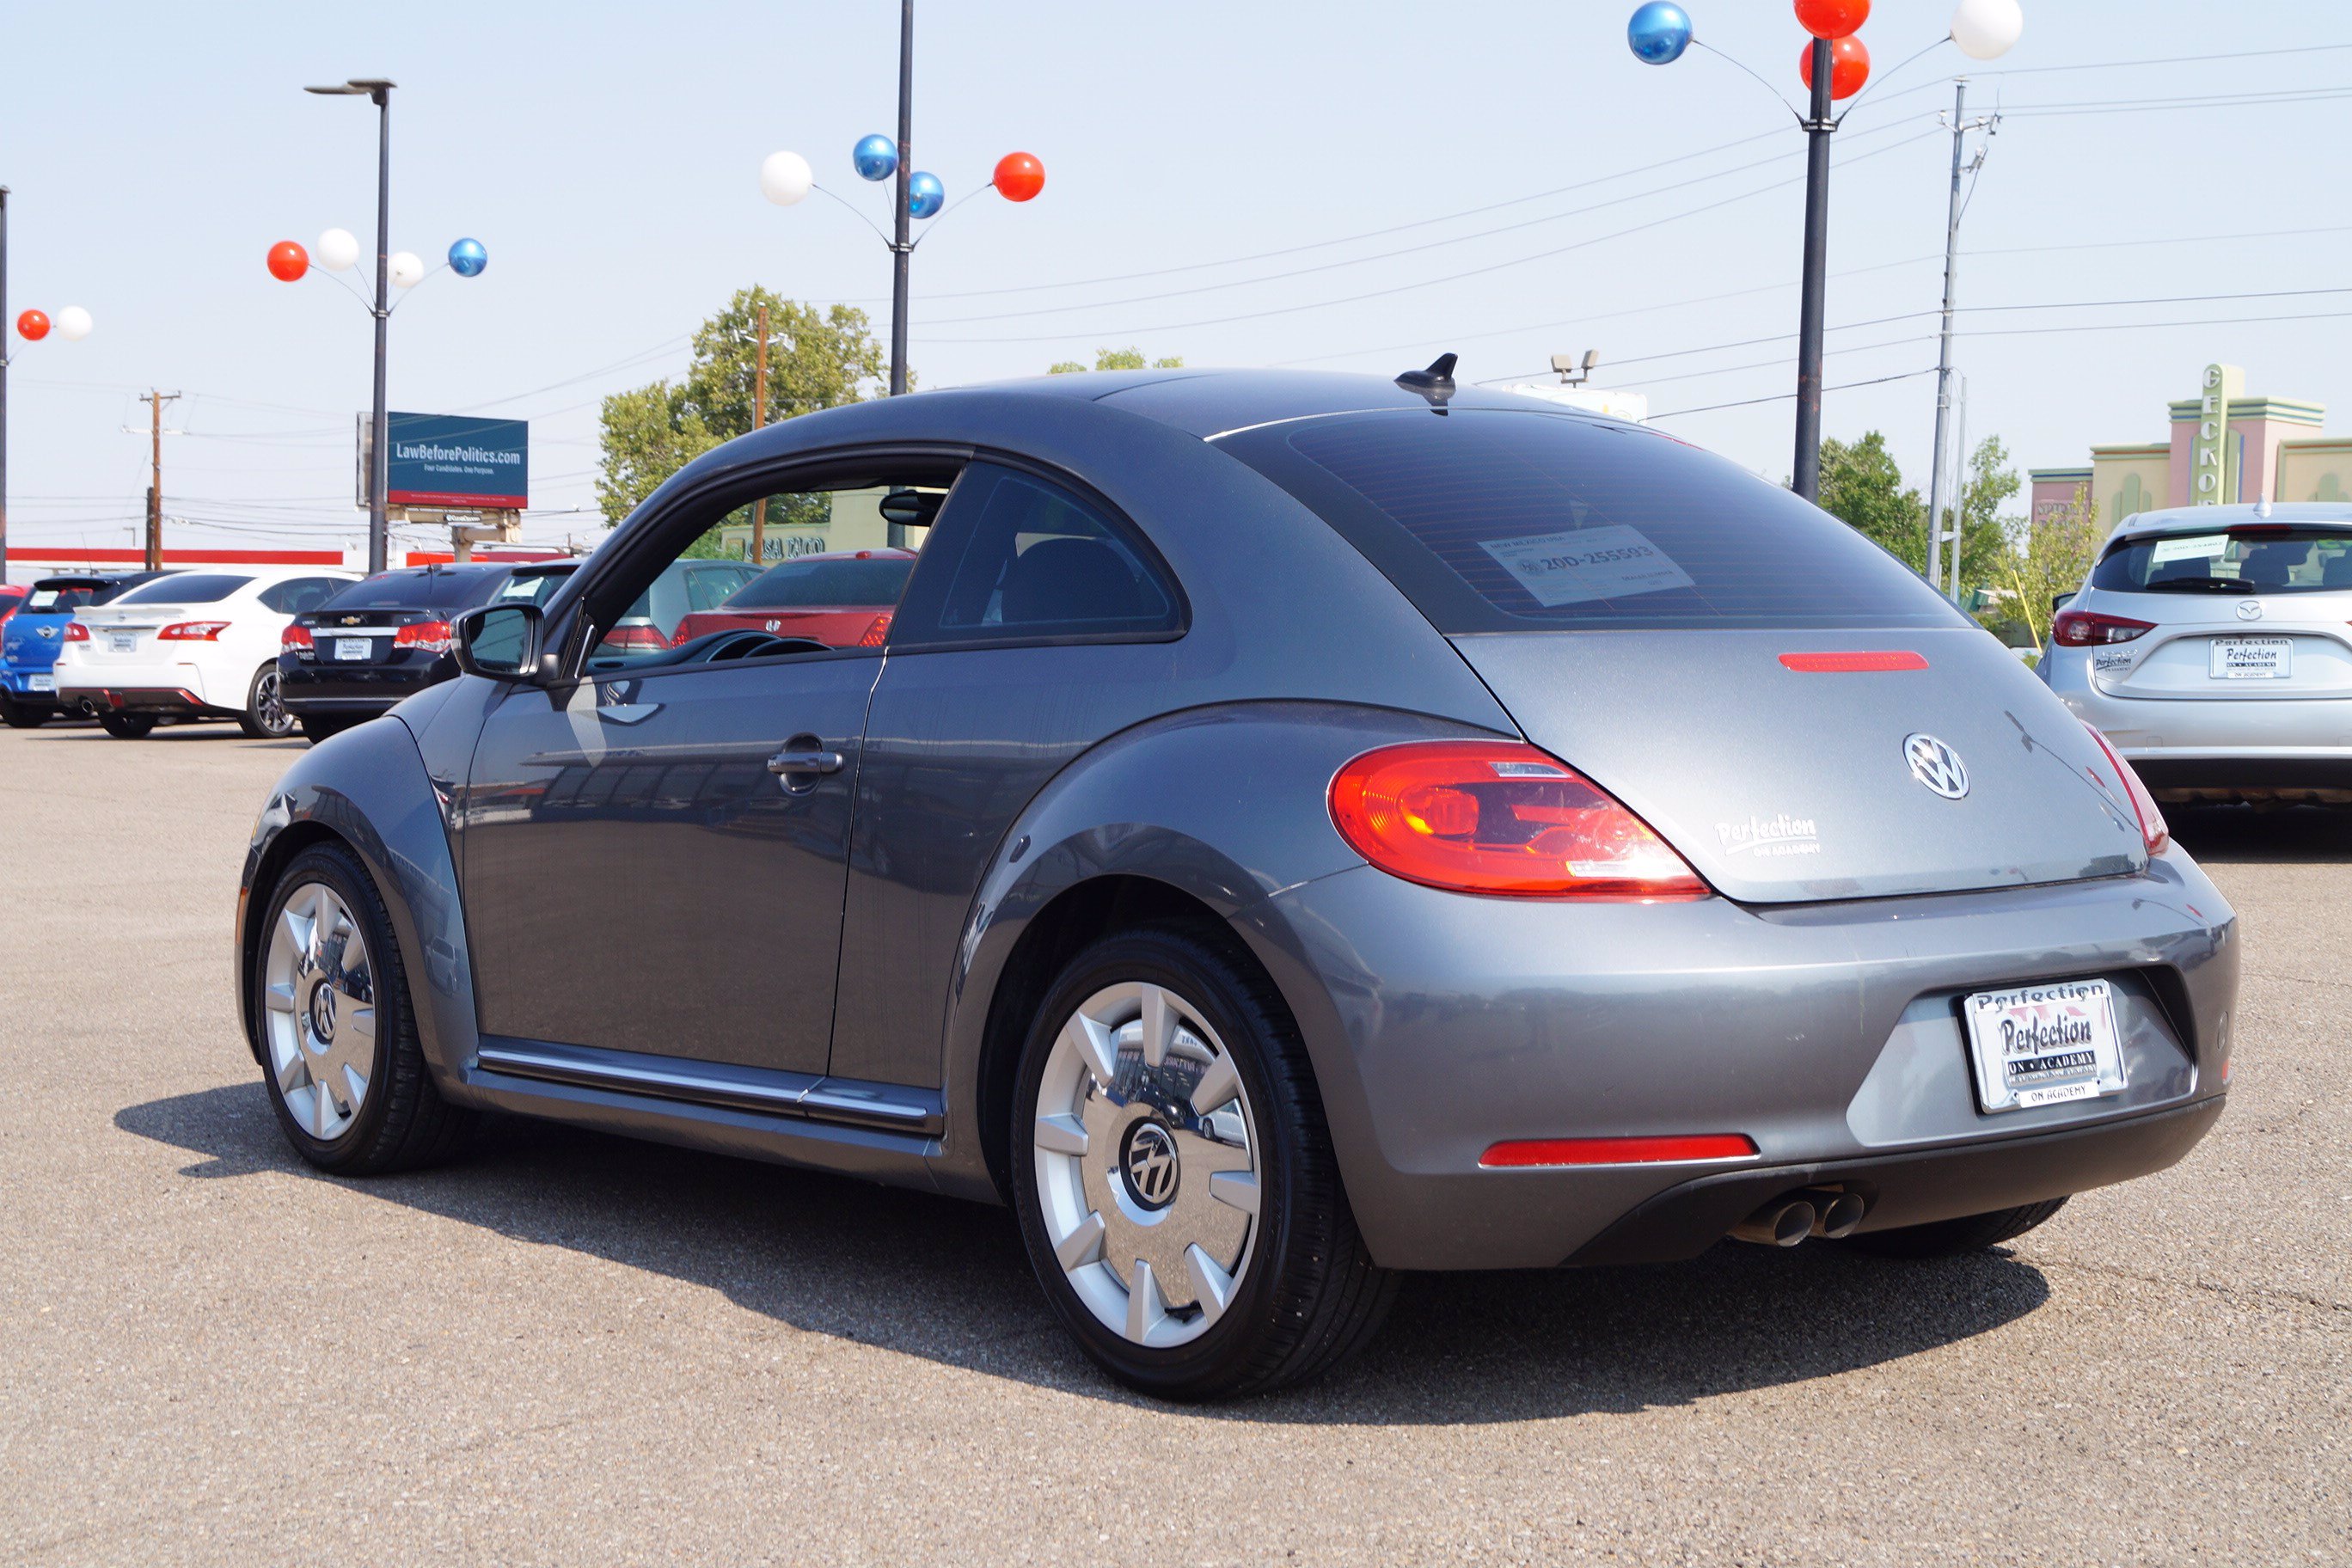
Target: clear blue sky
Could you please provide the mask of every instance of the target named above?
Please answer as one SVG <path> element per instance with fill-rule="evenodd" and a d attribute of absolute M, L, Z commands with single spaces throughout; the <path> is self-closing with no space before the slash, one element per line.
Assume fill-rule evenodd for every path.
<path fill-rule="evenodd" d="M 460 234 L 489 246 L 485 277 L 432 279 L 394 319 L 393 405 L 532 418 L 534 538 L 594 531 L 593 467 L 597 396 L 681 367 L 691 327 L 743 284 L 887 310 L 887 256 L 868 230 L 822 197 L 782 211 L 758 195 L 761 157 L 789 146 L 881 221 L 885 197 L 849 172 L 853 141 L 892 124 L 897 7 L 887 0 L 693 6 L 36 5 L 10 16 L 10 89 L 0 97 L 0 181 L 13 187 L 10 310 L 83 304 L 99 321 L 89 340 L 23 346 L 12 377 L 12 540 L 129 543 L 145 479 L 144 386 L 184 391 L 165 448 L 168 510 L 295 544 L 297 529 L 352 531 L 351 416 L 368 400 L 368 320 L 328 279 L 279 286 L 261 266 L 268 243 L 343 225 L 373 243 L 373 114 L 362 100 L 306 98 L 302 84 L 377 73 L 395 78 L 394 245 L 435 258 Z M 918 254 L 915 364 L 926 386 L 1024 374 L 1113 345 L 1211 364 L 1309 363 L 1388 374 L 1454 347 L 1473 380 L 1540 369 L 1553 350 L 1600 349 L 1606 382 L 1644 387 L 1660 413 L 1786 393 L 1788 342 L 1647 357 L 1794 331 L 1800 191 L 1803 139 L 1757 84 L 1704 54 L 1647 68 L 1623 45 L 1627 1 L 1142 5 L 925 3 L 919 16 L 916 162 L 963 194 L 1014 147 L 1044 158 L 1047 191 L 1025 208 L 981 196 Z M 2352 14 L 2310 0 L 2242 10 L 2200 0 L 2028 0 L 2025 39 L 1972 88 L 1972 103 L 2008 109 L 1966 221 L 1962 304 L 2009 305 L 2352 287 Z M 2080 463 L 2090 442 L 2161 439 L 2165 409 L 2214 358 L 2244 364 L 2250 390 L 2329 402 L 2336 433 L 2352 433 L 2351 318 L 1967 338 L 1970 434 L 2000 434 L 2022 467 Z M 1933 310 L 1949 145 L 1934 122 L 1965 59 L 1947 45 L 1874 93 L 1841 134 L 1831 261 L 1835 325 Z M 2347 293 L 1971 315 L 1971 330 L 2352 312 Z M 1777 0 L 1696 0 L 1699 34 L 1793 96 L 1801 33 Z M 1843 437 L 1881 427 L 1924 490 L 1933 384 L 1925 377 L 1830 395 L 1823 427 Z M 1790 405 L 1784 400 L 1676 418 L 1668 426 L 1777 479 L 1788 472 Z M 1834 335 L 1831 384 L 1931 366 L 1933 321 L 1918 316 Z M 1864 35 L 1882 75 L 1948 24 L 1943 1 L 1881 0 Z M 2304 89 L 2336 97 L 2137 108 Z M 2175 56 L 2189 64 L 2074 69 Z"/>

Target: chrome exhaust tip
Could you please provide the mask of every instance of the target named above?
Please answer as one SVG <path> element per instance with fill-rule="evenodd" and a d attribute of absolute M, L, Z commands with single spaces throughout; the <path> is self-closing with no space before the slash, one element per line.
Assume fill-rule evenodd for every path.
<path fill-rule="evenodd" d="M 1867 1206 L 1861 1195 L 1849 1192 L 1820 1189 L 1808 1191 L 1803 1196 L 1815 1208 L 1815 1217 L 1810 1232 L 1811 1237 L 1834 1240 L 1843 1239 L 1853 1234 L 1864 1218 Z"/>
<path fill-rule="evenodd" d="M 1750 1244 L 1783 1247 L 1797 1246 L 1816 1231 L 1817 1212 L 1813 1205 L 1801 1197 L 1778 1199 L 1759 1209 L 1746 1220 L 1731 1228 L 1731 1237 Z"/>

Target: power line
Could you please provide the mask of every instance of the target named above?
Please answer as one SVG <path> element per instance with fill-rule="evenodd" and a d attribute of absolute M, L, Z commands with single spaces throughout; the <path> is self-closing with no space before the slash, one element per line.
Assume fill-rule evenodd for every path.
<path fill-rule="evenodd" d="M 1720 404 L 1669 411 L 1650 415 L 1650 422 L 1699 413 L 1792 400 L 1797 395 L 1791 392 Z M 1937 374 L 1937 367 L 1931 366 L 1924 370 L 1899 374 L 1826 386 L 1824 392 L 1840 391 L 1915 378 Z"/>

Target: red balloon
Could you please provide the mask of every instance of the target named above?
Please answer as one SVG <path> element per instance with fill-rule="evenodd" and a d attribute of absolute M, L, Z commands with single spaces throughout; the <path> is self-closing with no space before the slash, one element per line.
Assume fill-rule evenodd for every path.
<path fill-rule="evenodd" d="M 1856 34 L 1868 18 L 1871 0 L 1794 0 L 1795 15 L 1801 25 L 1813 37 L 1833 40 Z"/>
<path fill-rule="evenodd" d="M 267 259 L 268 268 L 272 276 L 283 281 L 296 281 L 303 278 L 310 265 L 306 249 L 296 241 L 280 241 L 269 248 Z"/>
<path fill-rule="evenodd" d="M 44 312 L 37 309 L 25 310 L 16 320 L 16 329 L 21 337 L 28 342 L 37 342 L 46 337 L 50 330 L 50 320 Z"/>
<path fill-rule="evenodd" d="M 1004 155 L 995 165 L 992 182 L 1004 198 L 1016 203 L 1030 201 L 1042 191 L 1045 177 L 1042 163 L 1032 154 L 1017 152 Z"/>
<path fill-rule="evenodd" d="M 1833 100 L 1846 99 L 1860 91 L 1869 77 L 1869 53 L 1858 37 L 1849 36 L 1833 39 L 1830 45 L 1832 57 L 1831 94 Z M 1801 77 L 1808 91 L 1812 88 L 1812 46 L 1809 43 L 1801 55 Z"/>

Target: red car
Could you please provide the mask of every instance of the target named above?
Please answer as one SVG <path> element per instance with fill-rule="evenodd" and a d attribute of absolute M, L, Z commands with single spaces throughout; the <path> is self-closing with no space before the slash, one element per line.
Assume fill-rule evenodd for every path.
<path fill-rule="evenodd" d="M 742 628 L 814 640 L 831 647 L 879 646 L 887 636 L 889 621 L 917 557 L 913 550 L 885 548 L 802 556 L 773 567 L 733 594 L 717 608 L 685 615 L 671 640 L 675 647 L 716 631 Z"/>

